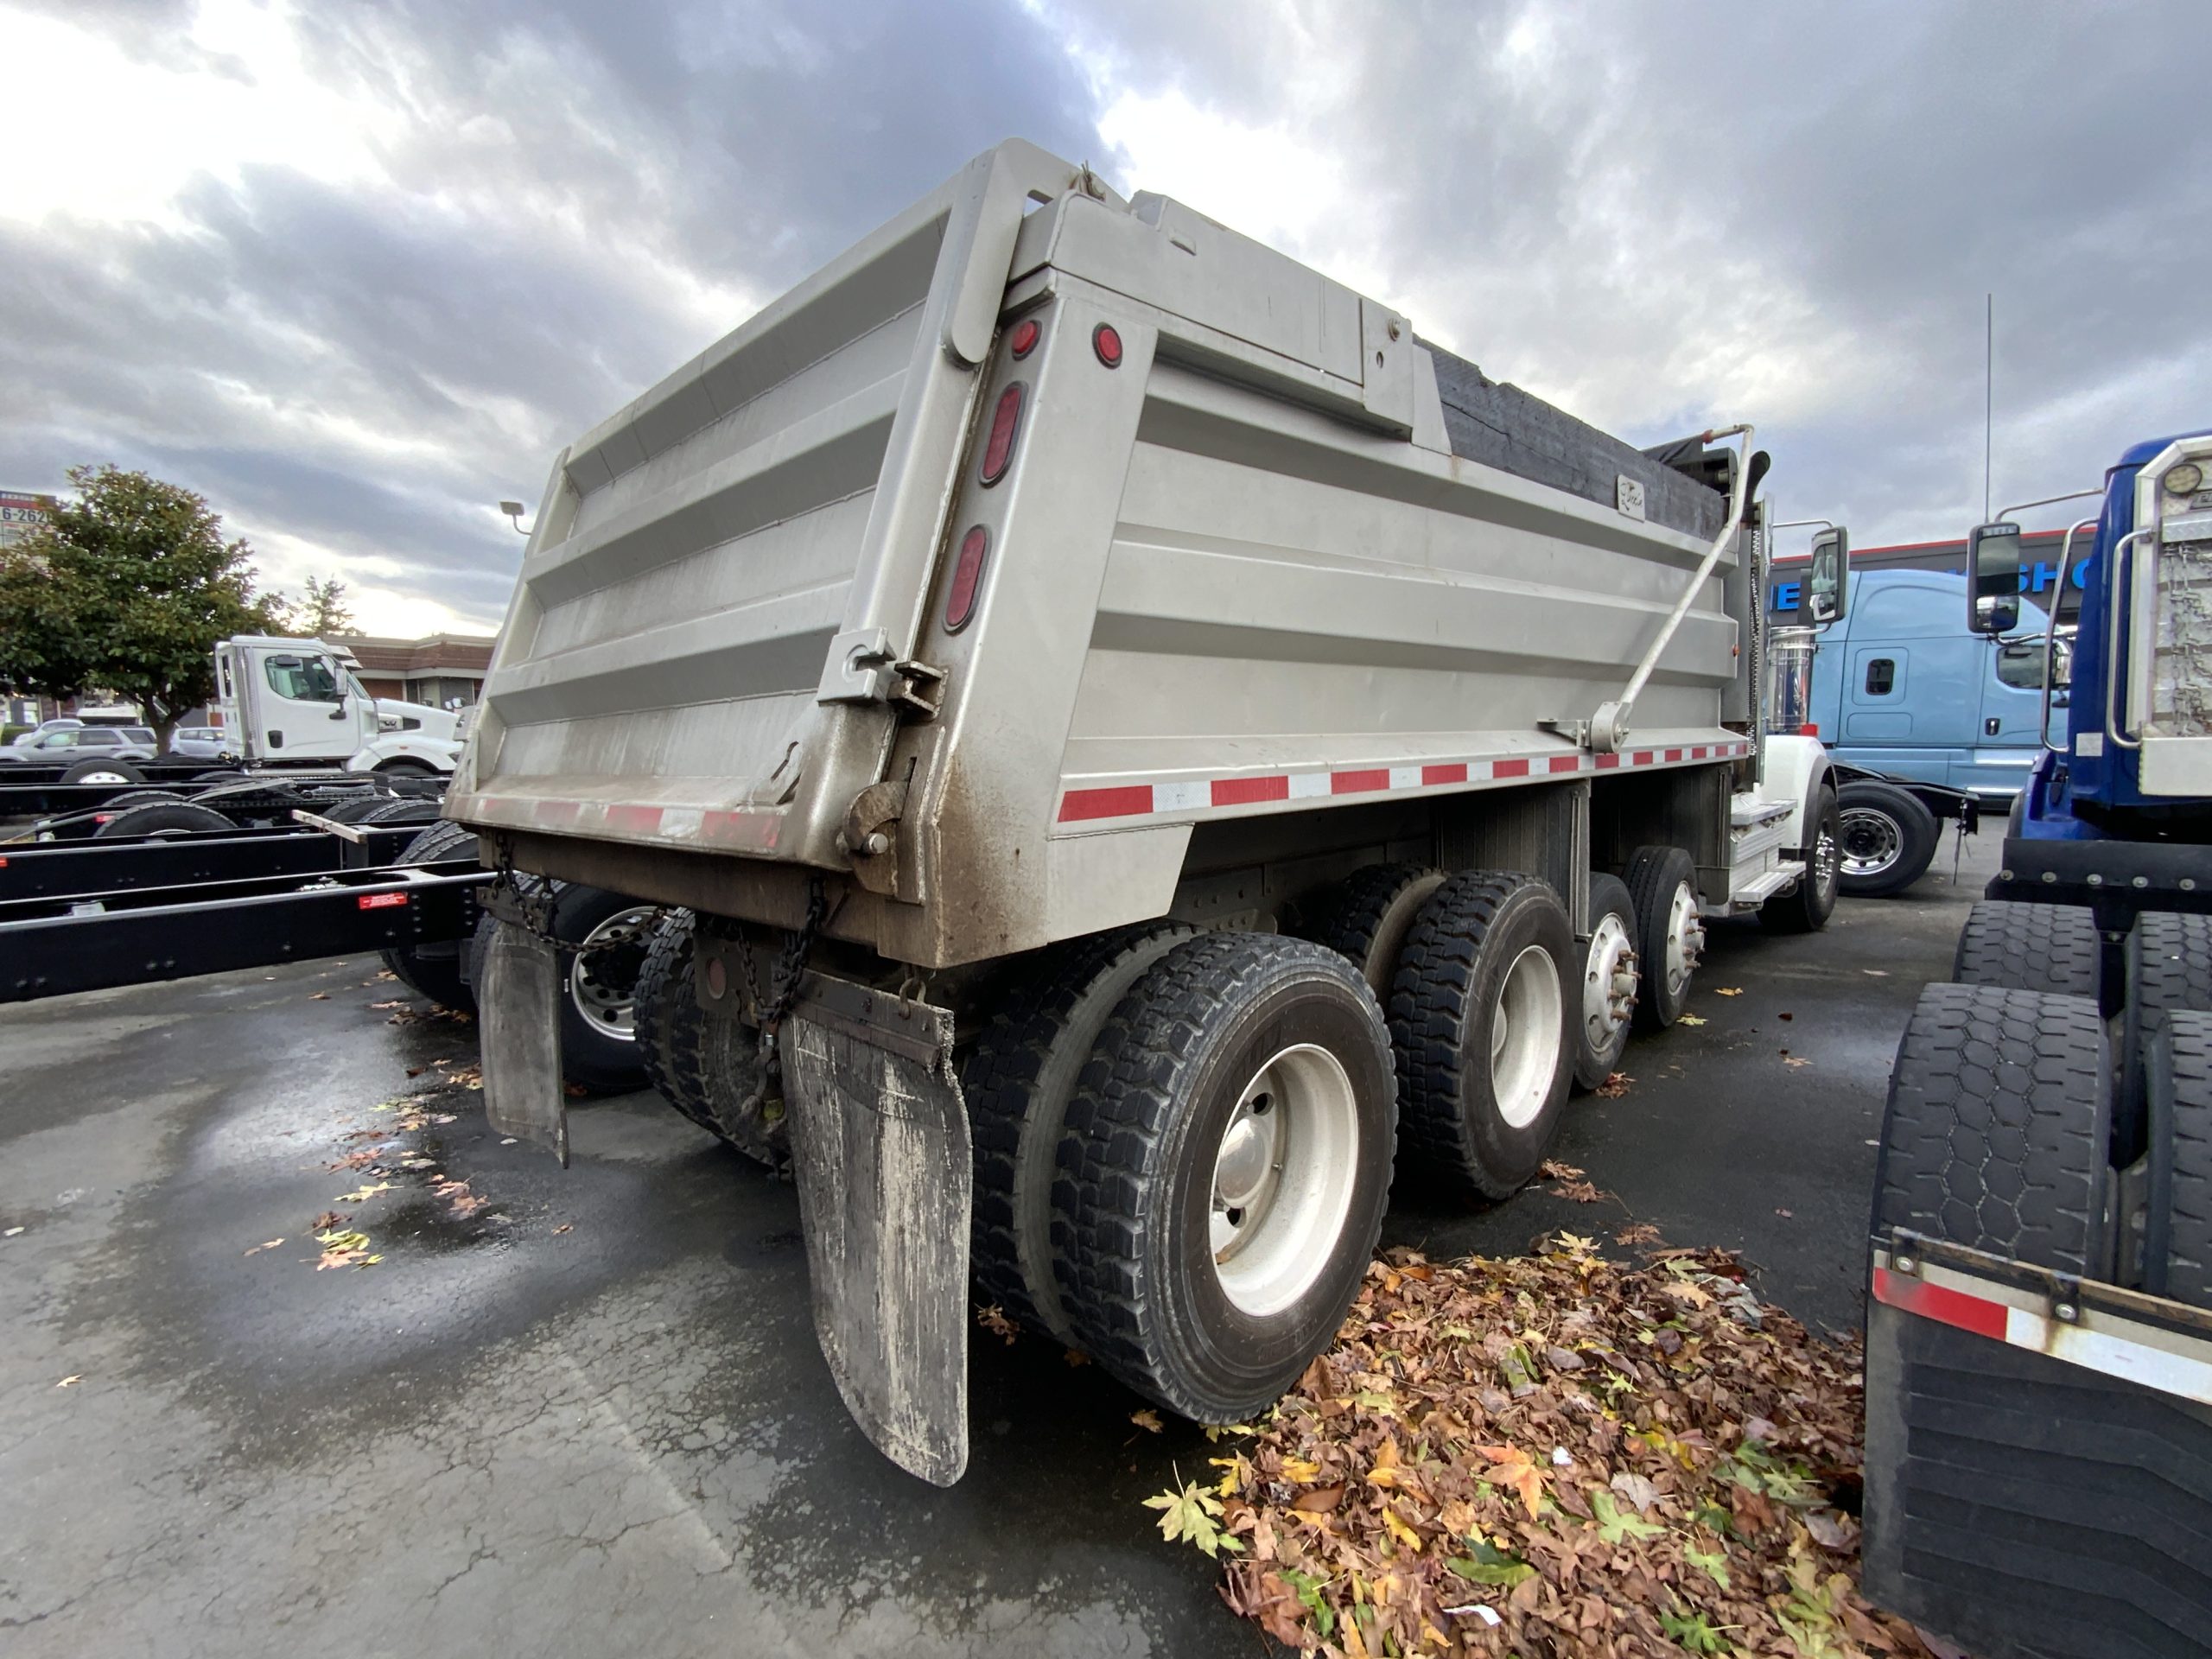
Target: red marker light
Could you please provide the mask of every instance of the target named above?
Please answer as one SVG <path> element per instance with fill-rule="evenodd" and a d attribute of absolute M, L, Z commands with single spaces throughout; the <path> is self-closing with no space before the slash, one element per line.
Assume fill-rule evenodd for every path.
<path fill-rule="evenodd" d="M 1027 319 L 1018 323 L 1010 334 L 1010 346 L 1012 355 L 1018 359 L 1027 357 L 1036 346 L 1041 333 L 1040 325 L 1034 319 Z"/>
<path fill-rule="evenodd" d="M 1010 463 L 1025 392 L 1023 383 L 1016 382 L 1007 386 L 998 400 L 988 440 L 979 480 L 984 486 L 993 486 L 1003 477 Z"/>
<path fill-rule="evenodd" d="M 1123 344 L 1117 330 L 1110 324 L 1100 323 L 1094 331 L 1093 340 L 1095 350 L 1101 362 L 1109 368 L 1117 368 L 1123 359 Z"/>
<path fill-rule="evenodd" d="M 1818 724 L 1811 722 L 1808 722 L 1801 726 L 1799 735 L 1808 737 L 1816 738 L 1820 735 Z"/>
<path fill-rule="evenodd" d="M 362 911 L 404 906 L 410 901 L 404 893 L 390 893 L 361 894 L 357 900 L 358 908 Z"/>
<path fill-rule="evenodd" d="M 957 632 L 972 617 L 988 551 L 988 534 L 982 525 L 971 527 L 963 539 L 948 591 L 944 622 L 947 632 Z"/>

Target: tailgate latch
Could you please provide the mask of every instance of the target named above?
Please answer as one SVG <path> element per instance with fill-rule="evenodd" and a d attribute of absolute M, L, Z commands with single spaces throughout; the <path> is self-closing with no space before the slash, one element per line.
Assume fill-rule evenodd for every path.
<path fill-rule="evenodd" d="M 888 702 L 911 719 L 932 720 L 938 713 L 944 677 L 944 670 L 914 660 L 899 658 L 884 628 L 866 628 L 842 632 L 832 639 L 817 696 L 819 702 Z"/>

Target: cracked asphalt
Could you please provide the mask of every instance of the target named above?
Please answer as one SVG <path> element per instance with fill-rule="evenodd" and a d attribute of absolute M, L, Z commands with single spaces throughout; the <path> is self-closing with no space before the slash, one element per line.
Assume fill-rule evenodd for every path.
<path fill-rule="evenodd" d="M 575 1106 L 572 1170 L 490 1131 L 474 1092 L 447 1077 L 474 1058 L 470 1028 L 403 1010 L 372 962 L 349 959 L 0 1009 L 0 1643 L 13 1659 L 491 1650 L 556 1655 L 1247 1655 L 1268 1644 L 1220 1607 L 1205 1558 L 1160 1541 L 1141 1498 L 1206 1470 L 1209 1442 L 1185 1424 L 1153 1435 L 1129 1421 L 1140 1401 L 1037 1339 L 971 1344 L 971 1472 L 951 1491 L 929 1489 L 879 1459 L 844 1416 L 812 1338 L 795 1198 L 645 1094 Z M 1630 1046 L 1624 1096 L 1578 1102 L 1556 1152 L 1605 1194 L 1580 1204 L 1544 1185 L 1475 1215 L 1400 1206 L 1385 1236 L 1441 1252 L 1515 1250 L 1557 1226 L 1608 1237 L 1633 1219 L 1673 1242 L 1742 1249 L 1764 1294 L 1817 1325 L 1854 1326 L 1876 1135 L 1891 1052 L 1921 982 L 1946 976 L 1963 908 L 1994 868 L 1997 838 L 1983 836 L 1953 887 L 1948 856 L 1904 900 L 1844 902 L 1827 933 L 1798 939 L 1716 926 L 1687 1026 Z M 315 1223 L 333 1210 L 368 1236 L 378 1265 L 318 1270 Z M 460 1205 L 432 1180 L 466 1181 Z"/>

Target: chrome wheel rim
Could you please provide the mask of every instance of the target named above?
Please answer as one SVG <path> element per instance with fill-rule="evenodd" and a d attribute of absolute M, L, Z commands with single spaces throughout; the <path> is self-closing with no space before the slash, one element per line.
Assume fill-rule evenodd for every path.
<path fill-rule="evenodd" d="M 80 775 L 75 781 L 80 784 L 93 785 L 126 784 L 137 781 L 116 771 L 98 771 Z"/>
<path fill-rule="evenodd" d="M 635 1039 L 635 986 L 645 949 L 647 928 L 654 913 L 652 907 L 640 906 L 615 913 L 595 925 L 582 942 L 569 976 L 570 998 L 580 1016 L 594 1030 L 615 1040 L 632 1041 Z"/>
<path fill-rule="evenodd" d="M 1816 891 L 1824 900 L 1833 893 L 1836 886 L 1840 859 L 1837 838 L 1834 833 L 1824 826 L 1816 838 L 1814 849 L 1813 873 Z"/>
<path fill-rule="evenodd" d="M 1536 1120 L 1549 1100 L 1561 1049 L 1564 1005 L 1557 965 L 1541 945 L 1530 944 L 1516 957 L 1503 979 L 1491 1017 L 1491 1061 L 1493 1100 L 1499 1116 L 1510 1128 L 1522 1128 Z"/>
<path fill-rule="evenodd" d="M 1227 1300 L 1241 1312 L 1257 1318 L 1275 1314 L 1296 1302 L 1320 1277 L 1348 1217 L 1358 1169 L 1358 1109 L 1355 1088 L 1343 1064 L 1325 1048 L 1301 1043 L 1281 1050 L 1245 1084 L 1218 1141 L 1212 1173 L 1210 1241 L 1216 1276 Z"/>
<path fill-rule="evenodd" d="M 1664 971 L 1670 997 L 1680 998 L 1700 962 L 1706 937 L 1694 891 L 1689 880 L 1680 882 L 1669 901 L 1665 950 Z"/>
<path fill-rule="evenodd" d="M 1903 854 L 1902 826 L 1891 815 L 1868 806 L 1845 808 L 1840 816 L 1840 868 L 1843 872 L 1857 876 L 1876 876 L 1896 866 Z"/>
<path fill-rule="evenodd" d="M 1582 1012 L 1586 1039 L 1592 1053 L 1607 1055 L 1630 1018 L 1636 1001 L 1637 961 L 1627 927 L 1618 912 L 1609 911 L 1598 921 L 1591 938 L 1586 961 Z"/>

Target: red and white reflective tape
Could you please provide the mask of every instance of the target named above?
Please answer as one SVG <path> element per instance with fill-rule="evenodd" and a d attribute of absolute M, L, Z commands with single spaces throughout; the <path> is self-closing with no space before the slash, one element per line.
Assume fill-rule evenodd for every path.
<path fill-rule="evenodd" d="M 1906 1313 L 2166 1394 L 2212 1406 L 2212 1358 L 2194 1357 L 2103 1329 L 2057 1320 L 2044 1314 L 1877 1266 L 1873 1270 L 1872 1293 L 1877 1301 Z"/>
<path fill-rule="evenodd" d="M 1061 823 L 1136 817 L 1374 792 L 1467 789 L 1562 775 L 1587 774 L 1624 768 L 1653 768 L 1741 758 L 1752 751 L 1748 741 L 1629 750 L 1606 755 L 1582 752 L 1491 756 L 1449 762 L 1285 772 L 1071 789 L 1063 793 L 1057 820 Z"/>
<path fill-rule="evenodd" d="M 480 828 L 506 828 L 614 839 L 674 841 L 680 843 L 758 852 L 774 851 L 780 834 L 783 817 L 778 813 L 563 799 L 475 796 L 456 802 L 463 823 Z"/>

